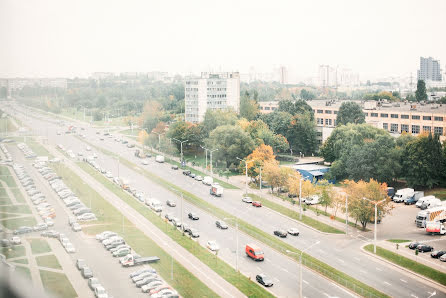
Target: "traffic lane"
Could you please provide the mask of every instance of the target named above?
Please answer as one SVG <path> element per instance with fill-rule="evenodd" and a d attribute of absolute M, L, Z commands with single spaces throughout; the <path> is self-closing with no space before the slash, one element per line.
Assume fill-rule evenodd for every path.
<path fill-rule="evenodd" d="M 27 171 L 33 178 L 40 191 L 46 196 L 48 202 L 52 205 L 56 212 L 56 217 L 54 220 L 54 227 L 50 228 L 66 235 L 73 244 L 76 249 L 76 253 L 69 254 L 73 262 L 74 267 L 78 258 L 85 259 L 88 265 L 92 270 L 95 277 L 97 277 L 108 293 L 120 297 L 125 297 L 130 293 L 134 297 L 141 297 L 146 296 L 130 282 L 126 285 L 122 286 L 122 281 L 128 279 L 129 271 L 119 265 L 116 258 L 114 266 L 112 261 L 107 259 L 107 254 L 110 254 L 94 237 L 90 237 L 81 232 L 73 232 L 68 223 L 68 217 L 73 216 L 71 212 L 63 203 L 63 202 L 52 189 L 47 182 L 28 161 L 22 156 L 21 162 L 25 167 Z M 21 156 L 18 147 L 16 151 L 17 156 Z M 88 288 L 87 279 L 84 285 Z M 114 258 L 110 255 L 109 258 Z"/>

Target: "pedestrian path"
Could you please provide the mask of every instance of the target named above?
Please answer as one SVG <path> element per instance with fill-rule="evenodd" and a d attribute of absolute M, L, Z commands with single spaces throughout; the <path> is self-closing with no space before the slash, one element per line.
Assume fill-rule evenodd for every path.
<path fill-rule="evenodd" d="M 43 292 L 43 286 L 36 260 L 32 254 L 31 246 L 29 242 L 27 241 L 22 241 L 22 243 L 25 248 L 26 256 L 28 260 L 28 267 L 30 271 L 31 275 L 32 281 L 34 288 L 38 289 L 38 290 Z"/>

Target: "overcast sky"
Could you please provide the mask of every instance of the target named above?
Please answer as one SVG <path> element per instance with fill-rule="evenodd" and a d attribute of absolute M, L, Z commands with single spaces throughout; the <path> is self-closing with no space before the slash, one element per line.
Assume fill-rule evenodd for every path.
<path fill-rule="evenodd" d="M 300 78 L 316 76 L 320 63 L 349 68 L 359 73 L 361 79 L 394 75 L 409 76 L 411 72 L 416 76 L 420 56 L 431 56 L 440 60 L 443 72 L 446 64 L 446 0 L 371 0 L 280 1 L 242 0 L 231 1 L 159 0 L 134 1 L 58 0 L 0 0 L 0 77 L 21 77 L 86 76 L 97 71 L 117 72 L 132 71 L 143 72 L 157 70 L 173 73 L 197 73 L 211 69 L 215 70 L 248 72 L 252 66 L 259 72 L 270 72 L 281 64 L 288 67 L 292 76 Z"/>

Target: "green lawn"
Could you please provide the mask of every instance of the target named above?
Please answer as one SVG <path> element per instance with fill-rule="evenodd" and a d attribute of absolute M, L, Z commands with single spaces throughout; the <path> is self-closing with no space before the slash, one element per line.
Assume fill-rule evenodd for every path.
<path fill-rule="evenodd" d="M 44 239 L 34 238 L 30 238 L 32 239 L 28 239 L 28 243 L 29 242 L 31 246 L 32 254 L 39 254 L 44 253 L 51 252 L 51 249 L 48 244 L 46 240 Z"/>
<path fill-rule="evenodd" d="M 21 264 L 27 264 L 29 263 L 27 258 L 23 258 L 21 259 L 17 259 L 10 262 Z"/>
<path fill-rule="evenodd" d="M 358 293 L 370 293 L 379 297 L 386 297 L 386 295 L 346 274 L 306 254 L 303 254 L 303 261 L 308 267 L 329 278 L 342 284 L 352 290 Z M 176 185 L 165 180 L 158 176 L 146 171 L 140 172 L 149 179 L 159 184 L 167 189 L 176 193 L 182 193 L 184 198 L 201 209 L 206 210 L 219 218 L 233 217 L 233 215 L 216 207 L 204 200 L 180 188 Z M 239 219 L 239 229 L 251 236 L 268 245 L 286 255 L 287 250 L 299 253 L 296 248 L 282 241 L 276 237 L 253 226 L 244 221 Z M 121 157 L 121 162 L 130 168 L 141 168 L 130 161 Z M 104 153 L 111 156 L 116 156 L 115 154 L 105 149 L 91 145 L 91 146 Z M 290 257 L 298 261 L 296 255 L 290 255 Z"/>
<path fill-rule="evenodd" d="M 424 191 L 426 196 L 430 195 L 434 195 L 436 197 L 442 200 L 446 200 L 446 188 L 434 188 L 436 189 L 426 190 Z"/>
<path fill-rule="evenodd" d="M 0 170 L 1 180 L 5 182 L 10 188 L 11 191 L 14 195 L 17 201 L 21 203 L 25 203 L 26 202 L 24 197 L 22 193 L 17 187 L 18 187 L 15 180 L 11 174 L 10 169 L 4 166 L 0 166 Z"/>
<path fill-rule="evenodd" d="M 43 255 L 45 256 L 40 256 L 36 257 L 37 265 L 42 267 L 46 267 L 56 269 L 62 269 L 61 265 L 60 265 L 56 256 L 54 255 Z"/>
<path fill-rule="evenodd" d="M 37 142 L 29 138 L 27 138 L 27 142 L 26 143 L 34 152 L 37 156 L 48 156 L 50 159 L 54 157 L 52 154 L 51 154 L 43 147 Z"/>
<path fill-rule="evenodd" d="M 120 134 L 123 134 L 129 136 L 138 136 L 138 135 L 140 131 L 140 129 L 134 128 L 133 131 L 130 129 L 119 131 Z"/>
<path fill-rule="evenodd" d="M 393 243 L 402 243 L 409 242 L 412 240 L 397 239 L 389 239 L 386 241 Z"/>
<path fill-rule="evenodd" d="M 45 270 L 40 270 L 40 275 L 44 289 L 49 293 L 53 294 L 55 297 L 72 298 L 78 297 L 78 296 L 69 280 L 68 279 L 65 274 L 52 272 Z"/>
<path fill-rule="evenodd" d="M 0 220 L 0 223 L 6 228 L 11 229 L 9 230 L 14 230 L 20 227 L 21 226 L 28 226 L 32 227 L 36 225 L 37 224 L 35 218 L 32 216 L 28 216 L 24 217 L 11 219 L 6 219 Z"/>
<path fill-rule="evenodd" d="M 24 246 L 20 245 L 21 246 L 13 246 L 8 248 L 2 247 L 0 247 L 0 254 L 4 254 L 7 259 L 10 258 L 14 258 L 21 257 L 26 255 Z"/>
<path fill-rule="evenodd" d="M 438 282 L 443 285 L 446 285 L 446 273 L 436 270 L 430 267 L 407 258 L 400 255 L 389 250 L 377 246 L 376 249 L 377 255 L 386 259 L 398 265 L 415 272 Z M 374 245 L 370 244 L 364 247 L 368 252 L 373 252 L 373 246 Z"/>
<path fill-rule="evenodd" d="M 16 272 L 26 279 L 31 280 L 31 274 L 29 268 L 22 266 L 16 266 L 15 268 L 15 272 Z"/>
<path fill-rule="evenodd" d="M 31 210 L 30 210 L 29 206 L 25 205 L 4 205 L 0 206 L 0 212 L 18 213 L 23 214 L 31 214 Z"/>

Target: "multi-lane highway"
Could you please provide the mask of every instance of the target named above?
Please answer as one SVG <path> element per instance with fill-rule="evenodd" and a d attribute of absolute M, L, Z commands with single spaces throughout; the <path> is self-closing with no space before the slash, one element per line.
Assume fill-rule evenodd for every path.
<path fill-rule="evenodd" d="M 152 158 L 148 165 L 140 165 L 140 167 L 169 181 L 222 209 L 271 234 L 277 228 L 297 227 L 302 233 L 297 237 L 288 236 L 284 241 L 299 249 L 305 249 L 319 239 L 320 243 L 308 251 L 309 254 L 385 293 L 395 297 L 420 297 L 429 296 L 435 289 L 419 280 L 392 268 L 362 253 L 359 248 L 362 242 L 354 237 L 342 235 L 326 235 L 305 227 L 294 221 L 266 208 L 255 208 L 241 201 L 242 190 L 226 190 L 223 198 L 216 198 L 209 195 L 209 188 L 177 171 L 171 170 L 169 165 L 156 163 Z M 298 264 L 276 251 L 244 234 L 239 232 L 238 264 L 241 271 L 251 277 L 260 272 L 264 272 L 274 279 L 275 284 L 272 290 L 277 296 L 292 296 L 298 289 Z M 198 229 L 200 233 L 200 243 L 204 244 L 208 239 L 216 240 L 221 248 L 218 256 L 235 267 L 235 259 L 236 242 L 234 230 L 218 230 L 215 226 L 215 218 L 208 213 L 184 201 L 183 210 L 184 222 Z M 133 187 L 163 202 L 167 199 L 177 200 L 176 208 L 163 207 L 180 219 L 181 203 L 178 196 L 144 177 L 138 168 L 128 168 L 120 163 L 119 168 L 119 176 L 129 178 Z M 76 153 L 80 151 L 84 153 L 87 145 L 70 135 L 57 135 L 56 131 L 62 128 L 50 123 L 30 117 L 28 125 L 40 133 L 44 131 L 50 145 L 62 144 Z M 346 297 L 351 295 L 347 291 L 308 270 L 304 270 L 303 276 L 304 284 L 304 294 L 311 297 L 322 296 L 331 296 Z M 84 131 L 88 142 L 105 148 L 139 165 L 141 161 L 133 155 L 134 151 L 110 138 L 105 138 L 102 142 L 96 134 L 96 129 L 88 128 Z M 247 258 L 244 253 L 244 246 L 248 243 L 257 243 L 265 251 L 266 262 L 257 263 Z M 117 176 L 118 166 L 117 161 L 97 151 L 99 164 Z M 200 220 L 194 221 L 187 219 L 187 214 L 190 210 L 200 214 Z"/>

